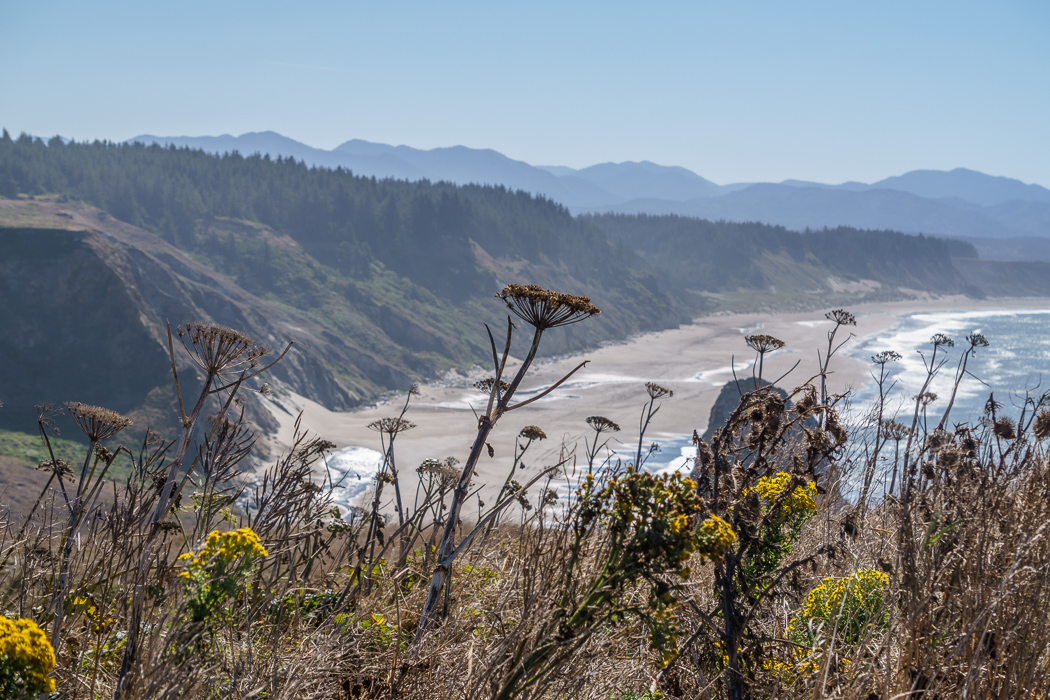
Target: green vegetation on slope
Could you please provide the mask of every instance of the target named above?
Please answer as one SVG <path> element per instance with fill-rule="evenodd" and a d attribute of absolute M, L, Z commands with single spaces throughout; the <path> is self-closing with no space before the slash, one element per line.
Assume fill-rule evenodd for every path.
<path fill-rule="evenodd" d="M 40 436 L 36 435 L 0 429 L 0 456 L 9 457 L 16 459 L 28 465 L 36 465 L 42 460 L 50 459 L 47 451 Z M 55 457 L 64 460 L 72 465 L 80 465 L 83 461 L 87 446 L 77 441 L 56 437 L 49 437 Z"/>
<path fill-rule="evenodd" d="M 256 222 L 295 242 L 316 265 L 309 275 L 322 280 L 331 271 L 362 284 L 374 277 L 376 263 L 398 276 L 402 287 L 425 289 L 441 302 L 456 304 L 489 296 L 510 281 L 525 281 L 572 287 L 618 310 L 616 325 L 598 324 L 577 340 L 579 347 L 605 337 L 622 337 L 626 332 L 663 327 L 677 318 L 653 275 L 628 248 L 610 244 L 602 230 L 574 218 L 561 205 L 502 187 L 457 186 L 446 183 L 411 182 L 358 177 L 347 171 L 310 168 L 291 159 L 229 154 L 219 157 L 196 151 L 156 146 L 45 142 L 26 136 L 13 139 L 0 137 L 0 196 L 56 194 L 88 202 L 120 220 L 157 233 L 174 246 L 213 261 L 213 266 L 231 269 L 250 286 L 267 287 L 275 246 L 233 245 L 211 226 L 217 218 Z M 539 279 L 508 279 L 514 273 Z"/>
<path fill-rule="evenodd" d="M 497 187 L 458 187 L 444 183 L 379 181 L 340 170 L 311 169 L 295 161 L 142 146 L 48 142 L 24 136 L 16 140 L 0 136 L 0 195 L 15 199 L 0 200 L 0 267 L 9 304 L 0 315 L 20 332 L 0 340 L 0 357 L 8 366 L 29 368 L 30 386 L 15 377 L 0 383 L 0 392 L 13 409 L 6 426 L 23 428 L 29 407 L 42 400 L 86 400 L 134 414 L 139 425 L 153 425 L 167 410 L 165 325 L 204 318 L 236 327 L 276 349 L 293 339 L 297 348 L 273 375 L 278 382 L 333 409 L 346 409 L 447 369 L 487 360 L 490 351 L 482 322 L 503 323 L 490 298 L 507 282 L 523 282 L 588 295 L 607 313 L 589 328 L 570 328 L 548 352 L 575 351 L 637 332 L 672 326 L 689 317 L 688 308 L 674 303 L 639 257 L 553 202 Z M 103 365 L 128 383 L 97 388 L 89 381 Z M 119 347 L 119 357 L 95 357 L 94 349 Z M 46 323 L 49 318 L 67 318 L 66 326 Z M 150 410 L 136 413 L 146 399 Z"/>
<path fill-rule="evenodd" d="M 886 231 L 869 231 L 845 227 L 802 232 L 754 222 L 740 223 L 694 219 L 677 216 L 607 215 L 584 217 L 609 235 L 634 250 L 655 269 L 663 270 L 670 285 L 707 297 L 727 295 L 738 304 L 748 290 L 775 290 L 782 298 L 799 297 L 819 291 L 827 304 L 827 293 L 862 292 L 867 285 L 869 299 L 888 298 L 900 287 L 943 293 L 982 294 L 954 267 L 953 258 L 976 258 L 973 246 L 961 241 Z"/>

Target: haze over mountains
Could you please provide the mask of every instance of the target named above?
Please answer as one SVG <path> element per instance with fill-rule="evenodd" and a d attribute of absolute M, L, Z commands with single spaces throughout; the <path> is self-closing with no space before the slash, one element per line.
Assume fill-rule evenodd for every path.
<path fill-rule="evenodd" d="M 425 150 L 353 139 L 329 151 L 311 147 L 273 132 L 258 132 L 236 136 L 176 137 L 138 136 L 128 141 L 200 148 L 211 153 L 233 152 L 291 157 L 311 165 L 351 169 L 355 174 L 387 178 L 501 185 L 550 198 L 577 213 L 625 213 L 674 214 L 716 220 L 765 222 L 797 229 L 845 226 L 950 236 L 973 239 L 983 257 L 1026 257 L 1045 260 L 1050 247 L 1045 241 L 1014 241 L 1006 247 L 982 239 L 1050 239 L 1050 188 L 960 168 L 950 171 L 918 170 L 872 183 L 849 182 L 837 185 L 791 180 L 778 183 L 741 183 L 718 185 L 687 169 L 648 162 L 604 163 L 581 169 L 558 166 L 534 166 L 491 150 L 458 146 Z"/>

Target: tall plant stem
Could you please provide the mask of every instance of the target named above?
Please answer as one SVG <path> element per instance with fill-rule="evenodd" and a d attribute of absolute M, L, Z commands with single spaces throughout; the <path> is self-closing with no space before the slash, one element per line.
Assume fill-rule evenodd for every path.
<path fill-rule="evenodd" d="M 437 605 L 448 580 L 449 566 L 446 561 L 455 548 L 454 537 L 459 518 L 474 472 L 490 433 L 498 420 L 508 409 L 509 403 L 536 355 L 543 332 L 543 328 L 536 328 L 530 349 L 509 386 L 497 401 L 502 371 L 508 358 L 512 325 L 508 330 L 507 341 L 502 361 L 498 365 L 489 402 L 490 409 L 479 419 L 478 432 L 454 492 L 437 556 L 437 565 L 434 570 L 428 595 L 420 621 L 416 639 L 420 639 L 435 617 Z"/>

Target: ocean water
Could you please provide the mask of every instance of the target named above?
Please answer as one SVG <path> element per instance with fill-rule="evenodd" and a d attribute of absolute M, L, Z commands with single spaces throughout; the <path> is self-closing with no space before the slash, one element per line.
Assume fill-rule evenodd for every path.
<path fill-rule="evenodd" d="M 333 453 L 327 460 L 327 467 L 336 486 L 333 493 L 333 501 L 345 510 L 355 503 L 364 492 L 369 489 L 382 464 L 383 456 L 381 452 L 368 448 L 355 446 L 346 448 Z M 323 467 L 315 467 L 319 474 Z"/>
<path fill-rule="evenodd" d="M 904 422 L 915 408 L 912 399 L 920 390 L 927 375 L 922 356 L 931 357 L 930 337 L 939 332 L 955 339 L 956 346 L 947 350 L 948 362 L 940 370 L 930 389 L 940 397 L 927 410 L 929 422 L 935 424 L 948 400 L 960 356 L 966 346 L 965 336 L 972 332 L 980 332 L 989 340 L 989 348 L 979 348 L 968 364 L 950 418 L 950 424 L 979 421 L 990 392 L 1004 407 L 1004 414 L 1016 416 L 1026 391 L 1037 397 L 1050 389 L 1050 308 L 1007 310 L 966 310 L 911 314 L 901 317 L 895 325 L 884 332 L 847 343 L 840 352 L 867 361 L 880 351 L 891 350 L 901 354 L 901 360 L 887 365 L 889 396 L 884 417 L 891 418 L 897 413 Z M 336 502 L 343 507 L 353 504 L 369 487 L 382 462 L 381 452 L 363 447 L 350 447 L 336 452 L 327 462 L 335 481 L 343 480 L 336 492 Z M 661 447 L 644 462 L 645 471 L 656 473 L 691 472 L 696 454 L 691 436 L 653 431 L 646 436 L 645 448 L 654 441 Z M 544 400 L 574 399 L 580 389 L 596 383 L 644 383 L 644 378 L 593 374 L 565 384 Z M 878 388 L 870 376 L 851 396 L 847 423 L 860 423 L 878 397 Z M 720 386 L 732 378 L 732 369 L 729 365 L 677 380 L 702 382 Z M 625 435 L 623 443 L 611 444 L 617 459 L 633 462 L 638 443 Z M 466 389 L 461 399 L 447 406 L 468 411 L 471 403 L 478 403 L 478 394 Z M 747 371 L 751 362 L 737 361 L 736 372 Z M 696 429 L 702 433 L 707 426 L 700 424 Z"/>
<path fill-rule="evenodd" d="M 903 417 L 914 411 L 913 397 L 920 392 L 927 375 L 924 359 L 928 362 L 932 355 L 931 337 L 939 332 L 955 340 L 955 347 L 938 350 L 938 357 L 948 358 L 928 389 L 939 396 L 926 410 L 931 422 L 939 420 L 948 403 L 961 355 L 968 346 L 965 337 L 972 332 L 982 333 L 990 343 L 987 348 L 978 348 L 967 364 L 967 375 L 963 377 L 948 424 L 978 422 L 990 393 L 1003 407 L 1006 415 L 1017 416 L 1026 392 L 1037 398 L 1050 389 L 1050 308 L 1045 309 L 960 311 L 910 314 L 901 318 L 896 325 L 885 332 L 843 348 L 849 355 L 866 361 L 881 351 L 895 351 L 903 357 L 900 361 L 887 364 L 887 376 L 893 385 L 887 406 L 889 417 L 899 411 Z M 870 377 L 856 392 L 852 400 L 854 415 L 860 415 L 878 399 L 878 386 Z"/>
<path fill-rule="evenodd" d="M 955 347 L 938 350 L 938 358 L 948 357 L 928 390 L 939 396 L 927 409 L 928 423 L 936 424 L 949 400 L 961 354 L 968 346 L 964 338 L 971 332 L 981 332 L 989 342 L 989 347 L 978 349 L 970 359 L 949 418 L 949 425 L 978 422 L 990 393 L 1003 407 L 1001 414 L 1017 418 L 1026 393 L 1037 398 L 1050 389 L 1050 308 L 1040 309 L 946 311 L 905 315 L 886 332 L 847 343 L 840 352 L 866 361 L 879 352 L 890 350 L 901 354 L 901 360 L 887 365 L 888 398 L 884 416 L 908 422 L 914 409 L 913 397 L 920 392 L 927 375 L 923 359 L 932 356 L 931 336 L 938 333 L 952 337 Z M 692 471 L 696 451 L 690 435 L 655 433 L 645 443 L 657 442 L 661 448 L 643 464 L 647 472 Z M 855 425 L 863 422 L 878 399 L 878 388 L 874 377 L 869 377 L 850 397 L 846 422 Z M 636 444 L 619 446 L 617 456 L 626 461 L 635 459 Z"/>

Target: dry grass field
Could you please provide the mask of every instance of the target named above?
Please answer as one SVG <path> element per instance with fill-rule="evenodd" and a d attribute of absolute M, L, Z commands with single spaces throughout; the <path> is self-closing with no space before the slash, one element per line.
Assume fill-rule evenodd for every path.
<path fill-rule="evenodd" d="M 0 527 L 0 610 L 11 621 L 0 637 L 0 686 L 6 697 L 33 696 L 53 688 L 63 698 L 580 698 L 619 700 L 650 698 L 1040 698 L 1050 692 L 1050 419 L 1046 396 L 1030 396 L 1021 415 L 1008 415 L 992 400 L 975 426 L 926 419 L 932 395 L 920 391 L 906 420 L 884 420 L 881 403 L 867 408 L 867 423 L 845 427 L 839 410 L 848 397 L 831 394 L 823 381 L 837 359 L 823 349 L 819 373 L 784 397 L 767 387 L 749 392 L 709 444 L 697 438 L 698 457 L 693 475 L 652 475 L 623 462 L 588 465 L 584 445 L 564 444 L 550 466 L 510 475 L 496 497 L 485 504 L 472 490 L 475 471 L 502 416 L 532 402 L 513 398 L 545 334 L 598 313 L 587 299 L 512 284 L 501 294 L 521 333 L 532 334 L 532 352 L 509 370 L 510 330 L 492 329 L 493 379 L 470 453 L 411 465 L 398 459 L 397 440 L 409 424 L 412 395 L 374 427 L 386 457 L 366 502 L 350 510 L 335 508 L 323 460 L 333 445 L 297 427 L 290 450 L 260 473 L 245 471 L 256 437 L 244 420 L 238 401 L 277 360 L 237 330 L 202 323 L 172 329 L 171 352 L 187 354 L 201 371 L 174 377 L 184 431 L 124 446 L 127 418 L 104 408 L 73 403 L 39 416 L 45 436 L 59 409 L 76 423 L 89 443 L 80 462 L 54 461 L 37 495 L 8 502 Z M 931 378 L 986 342 L 975 333 L 966 339 L 933 338 L 927 354 Z M 828 350 L 856 323 L 851 313 L 831 312 Z M 650 382 L 640 410 L 650 415 L 671 397 L 669 389 Z M 756 333 L 745 339 L 759 366 L 780 340 Z M 555 433 L 551 426 L 518 433 L 518 449 Z M 875 373 L 895 360 L 890 353 L 874 358 Z M 572 482 L 569 491 L 551 489 L 556 480 Z"/>

